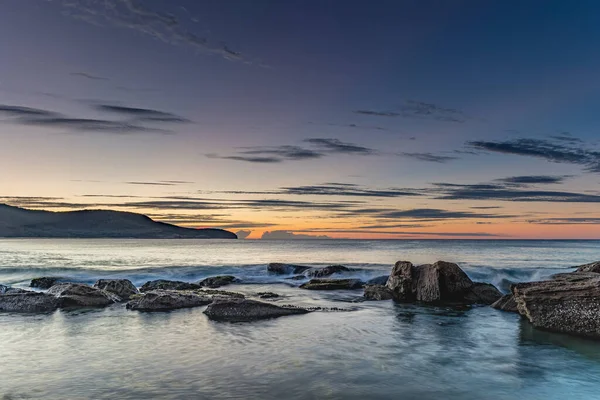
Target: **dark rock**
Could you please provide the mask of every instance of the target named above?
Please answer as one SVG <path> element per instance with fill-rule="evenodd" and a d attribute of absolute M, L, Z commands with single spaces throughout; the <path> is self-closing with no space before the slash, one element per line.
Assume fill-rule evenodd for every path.
<path fill-rule="evenodd" d="M 296 274 L 300 274 L 312 268 L 307 266 L 303 266 L 290 264 L 280 263 L 269 263 L 266 270 L 270 273 L 283 275 Z"/>
<path fill-rule="evenodd" d="M 310 281 L 301 285 L 300 288 L 311 290 L 350 290 L 363 288 L 364 284 L 361 280 L 357 279 L 311 279 Z"/>
<path fill-rule="evenodd" d="M 207 308 L 204 312 L 210 319 L 222 321 L 249 321 L 263 319 L 273 318 L 290 315 L 305 314 L 310 311 L 302 308 L 278 306 L 274 304 L 251 300 L 244 300 L 232 299 L 224 300 L 216 299 Z"/>
<path fill-rule="evenodd" d="M 52 286 L 47 292 L 47 294 L 53 295 L 58 298 L 61 307 L 100 307 L 114 303 L 122 300 L 117 296 L 104 290 L 92 287 L 84 284 L 68 283 L 62 283 Z"/>
<path fill-rule="evenodd" d="M 391 273 L 386 283 L 386 285 L 391 292 L 394 300 L 400 302 L 411 302 L 417 300 L 413 290 L 413 274 L 415 268 L 411 262 L 405 261 L 398 261 L 393 268 Z"/>
<path fill-rule="evenodd" d="M 146 311 L 165 311 L 184 308 L 188 308 L 201 306 L 209 304 L 213 301 L 214 297 L 209 295 L 203 295 L 192 291 L 170 290 L 153 290 L 132 297 L 130 301 L 126 304 L 126 308 L 131 310 Z"/>
<path fill-rule="evenodd" d="M 223 275 L 225 276 L 220 276 L 210 277 L 198 282 L 198 285 L 202 287 L 216 288 L 227 285 L 239 281 L 236 277 L 228 275 Z"/>
<path fill-rule="evenodd" d="M 556 275 L 550 280 L 536 282 L 520 283 L 513 286 L 512 291 L 519 313 L 527 318 L 535 327 L 552 331 L 572 334 L 596 339 L 600 339 L 600 274 L 592 272 L 575 272 Z"/>
<path fill-rule="evenodd" d="M 42 289 L 48 289 L 54 285 L 62 281 L 62 278 L 56 277 L 42 277 L 38 278 L 35 278 L 31 280 L 30 287 Z"/>
<path fill-rule="evenodd" d="M 365 300 L 388 300 L 393 298 L 392 293 L 390 289 L 384 285 L 380 285 L 375 284 L 371 285 L 365 285 L 364 296 Z"/>
<path fill-rule="evenodd" d="M 478 296 L 483 296 L 484 288 L 487 296 L 493 291 L 489 286 L 476 288 L 477 293 L 470 292 L 473 282 L 459 266 L 453 263 L 439 261 L 433 264 L 420 265 L 415 267 L 412 263 L 405 261 L 399 261 L 394 267 L 386 285 L 391 291 L 395 301 L 402 302 L 449 303 L 463 303 L 467 304 L 482 301 Z"/>
<path fill-rule="evenodd" d="M 498 300 L 502 297 L 502 293 L 492 284 L 486 283 L 475 282 L 468 290 L 464 297 L 466 301 L 475 304 L 483 304 L 490 305 Z"/>
<path fill-rule="evenodd" d="M 344 266 L 340 265 L 334 265 L 321 268 L 314 268 L 307 271 L 307 276 L 315 278 L 318 278 L 332 275 L 332 274 L 351 271 L 350 269 Z"/>
<path fill-rule="evenodd" d="M 60 301 L 54 296 L 45 293 L 22 291 L 0 295 L 0 311 L 11 312 L 48 312 L 56 310 L 60 306 Z"/>
<path fill-rule="evenodd" d="M 518 313 L 517 304 L 512 294 L 507 294 L 502 297 L 495 302 L 491 304 L 491 307 L 499 310 L 504 311 Z"/>
<path fill-rule="evenodd" d="M 366 284 L 373 285 L 386 285 L 387 282 L 389 278 L 388 274 L 384 276 L 381 276 L 371 279 L 366 282 Z"/>
<path fill-rule="evenodd" d="M 161 280 L 155 280 L 147 282 L 140 288 L 140 292 L 145 292 L 153 290 L 190 290 L 199 289 L 202 287 L 197 284 L 179 281 Z"/>
<path fill-rule="evenodd" d="M 9 287 L 4 285 L 0 285 L 0 295 L 9 294 L 26 293 L 30 292 L 22 289 L 21 289 Z"/>
<path fill-rule="evenodd" d="M 241 293 L 234 292 L 222 290 L 208 289 L 202 289 L 200 290 L 195 290 L 194 292 L 202 295 L 221 296 L 228 297 L 241 298 L 245 298 L 245 295 Z"/>
<path fill-rule="evenodd" d="M 94 284 L 94 288 L 102 289 L 108 292 L 115 294 L 123 300 L 128 300 L 131 296 L 139 293 L 138 289 L 134 286 L 132 282 L 126 279 L 100 279 Z"/>
<path fill-rule="evenodd" d="M 296 276 L 285 278 L 283 279 L 290 280 L 303 280 L 307 279 L 307 277 L 303 275 L 296 275 Z"/>
<path fill-rule="evenodd" d="M 255 294 L 260 298 L 263 299 L 277 298 L 281 296 L 280 295 L 276 293 L 270 292 L 259 292 Z"/>
<path fill-rule="evenodd" d="M 576 272 L 589 272 L 600 273 L 600 261 L 596 261 L 598 262 L 595 262 L 579 266 L 577 268 Z"/>

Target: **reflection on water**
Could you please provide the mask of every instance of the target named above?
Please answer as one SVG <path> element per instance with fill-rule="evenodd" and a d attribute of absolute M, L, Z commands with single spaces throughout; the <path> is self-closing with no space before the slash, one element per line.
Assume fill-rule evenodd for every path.
<path fill-rule="evenodd" d="M 396 304 L 389 302 L 360 302 L 361 291 L 316 292 L 299 289 L 283 278 L 266 275 L 265 263 L 275 261 L 315 264 L 342 263 L 358 269 L 348 277 L 369 278 L 389 273 L 392 263 L 403 258 L 419 263 L 444 259 L 461 263 L 473 279 L 487 281 L 534 279 L 580 263 L 600 259 L 599 242 L 495 241 L 366 241 L 262 242 L 227 241 L 0 240 L 0 283 L 24 286 L 37 275 L 62 275 L 90 283 L 101 277 L 126 277 L 140 285 L 147 280 L 161 278 L 192 281 L 214 274 L 234 274 L 245 282 L 229 289 L 246 293 L 273 291 L 283 296 L 272 301 L 303 306 L 340 307 L 350 312 L 321 312 L 250 323 L 220 323 L 209 321 L 200 308 L 161 313 L 135 313 L 118 304 L 105 309 L 61 311 L 43 315 L 0 314 L 0 399 L 368 399 L 469 400 L 562 399 L 600 399 L 600 343 L 536 330 L 518 316 L 484 307 L 457 309 Z"/>

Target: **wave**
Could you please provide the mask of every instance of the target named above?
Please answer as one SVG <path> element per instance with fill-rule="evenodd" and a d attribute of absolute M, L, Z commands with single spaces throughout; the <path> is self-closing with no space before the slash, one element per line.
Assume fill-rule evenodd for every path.
<path fill-rule="evenodd" d="M 552 275 L 563 272 L 572 272 L 576 268 L 498 268 L 482 266 L 478 267 L 463 267 L 463 269 L 473 281 L 480 282 L 492 283 L 500 290 L 507 294 L 510 290 L 510 285 L 515 283 L 537 281 L 550 278 Z"/>

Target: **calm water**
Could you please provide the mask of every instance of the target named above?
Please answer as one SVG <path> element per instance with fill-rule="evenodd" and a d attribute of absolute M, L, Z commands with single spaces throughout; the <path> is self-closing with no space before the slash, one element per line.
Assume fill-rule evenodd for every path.
<path fill-rule="evenodd" d="M 215 274 L 232 273 L 244 281 L 230 289 L 250 293 L 267 290 L 283 294 L 282 303 L 331 306 L 349 310 L 345 312 L 322 312 L 249 323 L 218 323 L 207 320 L 200 308 L 161 313 L 139 313 L 125 310 L 122 304 L 99 310 L 61 311 L 45 315 L 0 314 L 0 399 L 137 399 L 141 398 L 272 399 L 516 399 L 600 399 L 600 343 L 534 330 L 518 316 L 481 306 L 462 310 L 394 304 L 390 302 L 358 302 L 362 291 L 314 292 L 297 289 L 299 283 L 265 274 L 266 263 L 277 261 L 315 265 L 339 263 L 359 269 L 349 275 L 365 279 L 389 273 L 394 261 L 432 262 L 441 259 L 459 263 L 474 280 L 489 281 L 501 286 L 507 282 L 538 279 L 583 263 L 600 260 L 600 241 L 213 241 L 93 240 L 0 240 L 0 283 L 24 288 L 33 276 L 56 275 L 90 283 L 101 277 L 126 277 L 139 286 L 149 279 L 166 278 L 192 281 Z"/>

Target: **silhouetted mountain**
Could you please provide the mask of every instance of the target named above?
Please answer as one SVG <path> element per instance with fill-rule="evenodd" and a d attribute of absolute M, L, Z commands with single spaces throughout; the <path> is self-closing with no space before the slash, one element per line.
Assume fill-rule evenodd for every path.
<path fill-rule="evenodd" d="M 54 212 L 24 209 L 3 204 L 0 204 L 0 237 L 80 238 L 191 238 L 206 239 L 211 238 L 236 239 L 237 237 L 234 233 L 219 229 L 192 229 L 155 221 L 145 215 L 133 213 L 108 210 L 86 210 L 66 212 Z"/>

